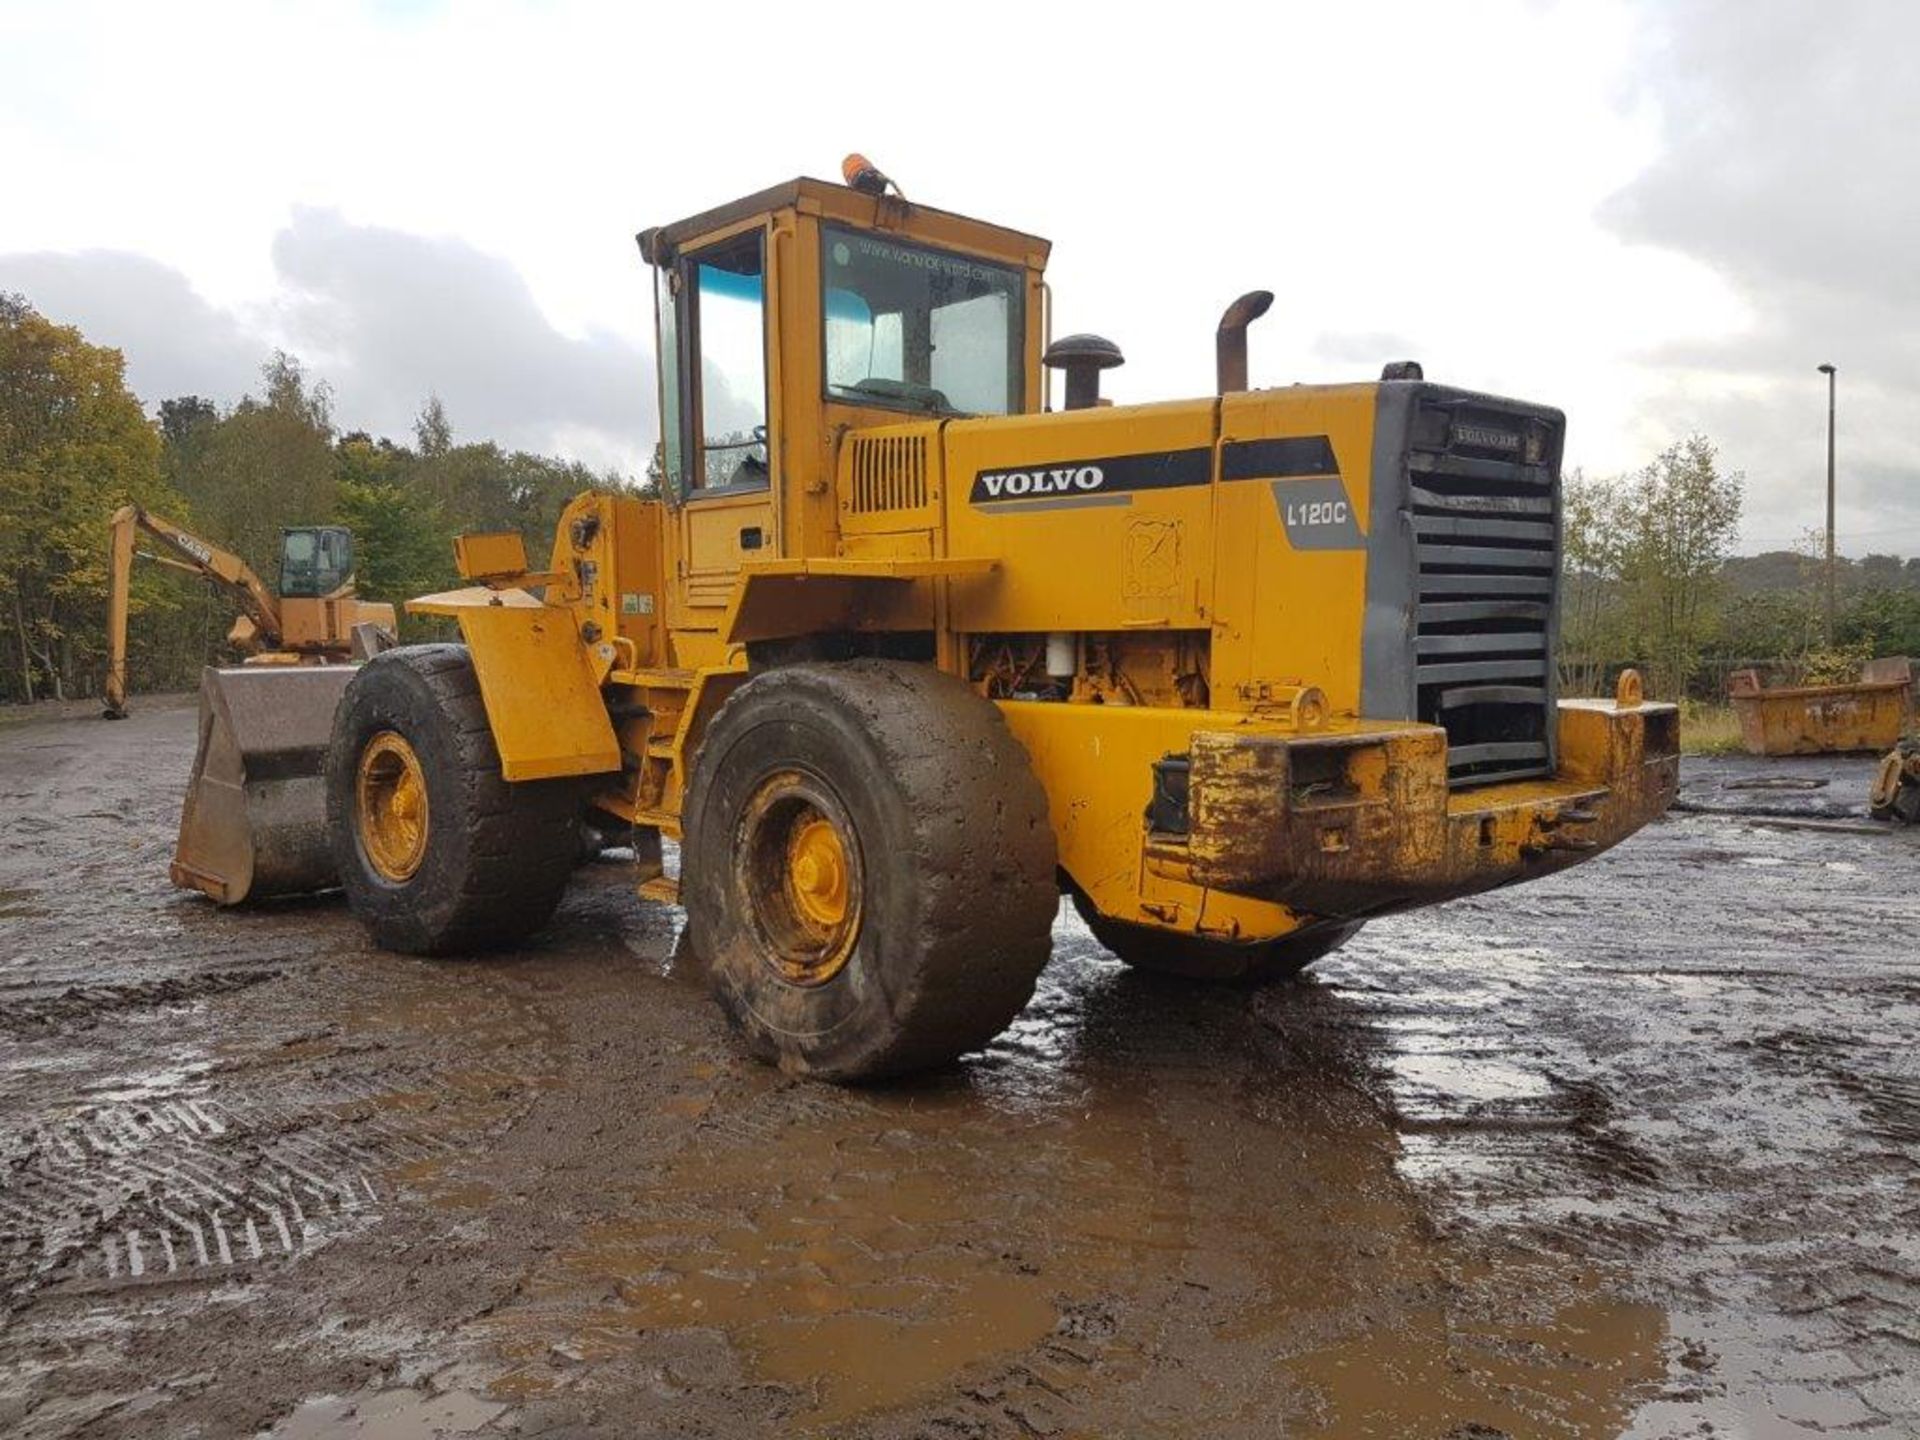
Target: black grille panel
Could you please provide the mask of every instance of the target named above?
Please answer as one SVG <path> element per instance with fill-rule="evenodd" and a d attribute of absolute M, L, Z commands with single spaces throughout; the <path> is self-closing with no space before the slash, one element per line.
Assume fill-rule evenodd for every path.
<path fill-rule="evenodd" d="M 1553 644 L 1558 565 L 1558 473 L 1562 423 L 1554 413 L 1512 410 L 1474 399 L 1430 400 L 1417 411 L 1409 456 L 1410 502 L 1418 571 L 1414 642 L 1417 717 L 1449 732 L 1449 781 L 1455 788 L 1548 774 L 1553 770 Z"/>

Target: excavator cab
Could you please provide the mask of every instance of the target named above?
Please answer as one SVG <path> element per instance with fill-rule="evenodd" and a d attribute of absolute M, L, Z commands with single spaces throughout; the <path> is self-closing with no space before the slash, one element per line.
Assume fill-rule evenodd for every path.
<path fill-rule="evenodd" d="M 351 531 L 339 526 L 304 526 L 283 529 L 278 593 L 282 599 L 321 599 L 335 595 L 351 580 L 355 568 Z"/>

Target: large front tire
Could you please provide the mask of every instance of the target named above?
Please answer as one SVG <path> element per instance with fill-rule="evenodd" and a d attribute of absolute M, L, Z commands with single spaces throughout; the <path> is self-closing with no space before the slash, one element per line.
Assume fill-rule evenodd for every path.
<path fill-rule="evenodd" d="M 506 782 L 467 649 L 459 644 L 398 647 L 372 658 L 353 676 L 336 711 L 326 768 L 330 844 L 350 908 L 381 948 L 404 953 L 438 955 L 501 947 L 522 939 L 550 919 L 579 855 L 579 789 L 570 781 Z"/>
<path fill-rule="evenodd" d="M 992 1040 L 1024 1006 L 1049 955 L 1057 901 L 1054 842 L 1044 793 L 994 705 L 922 663 L 859 660 L 785 667 L 755 676 L 729 699 L 702 740 L 684 811 L 681 891 L 692 949 L 706 962 L 716 999 L 752 1053 L 786 1071 L 837 1081 L 866 1080 L 937 1067 Z"/>
<path fill-rule="evenodd" d="M 1073 893 L 1074 907 L 1099 943 L 1132 968 L 1189 980 L 1257 986 L 1294 979 L 1310 965 L 1336 950 L 1360 929 L 1360 923 L 1325 925 L 1275 940 L 1246 943 L 1231 943 L 1119 921 L 1102 916 L 1077 888 Z"/>

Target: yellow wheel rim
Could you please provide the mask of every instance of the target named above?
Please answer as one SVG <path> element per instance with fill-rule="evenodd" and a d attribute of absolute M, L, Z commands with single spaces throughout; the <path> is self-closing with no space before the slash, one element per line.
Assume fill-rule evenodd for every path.
<path fill-rule="evenodd" d="M 429 832 L 429 808 L 425 777 L 418 758 L 408 741 L 396 732 L 383 731 L 373 737 L 361 754 L 356 780 L 357 820 L 362 850 L 371 866 L 385 881 L 403 883 L 417 871 L 425 856 Z"/>
<path fill-rule="evenodd" d="M 823 930 L 835 928 L 844 921 L 848 905 L 846 855 L 838 830 L 826 817 L 817 813 L 796 825 L 789 848 L 788 882 L 795 908 L 806 920 Z"/>
<path fill-rule="evenodd" d="M 840 973 L 854 952 L 860 931 L 863 868 L 857 841 L 838 799 L 812 775 L 790 771 L 774 774 L 759 785 L 742 813 L 739 842 L 741 897 L 759 935 L 767 963 L 788 983 L 804 986 L 822 985 Z"/>

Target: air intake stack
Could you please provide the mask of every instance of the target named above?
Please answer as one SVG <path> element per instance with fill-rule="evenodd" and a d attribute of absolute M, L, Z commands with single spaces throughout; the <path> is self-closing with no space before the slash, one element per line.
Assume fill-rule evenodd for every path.
<path fill-rule="evenodd" d="M 1100 372 L 1124 364 L 1124 358 L 1118 346 L 1106 338 L 1091 334 L 1074 334 L 1054 341 L 1043 355 L 1043 364 L 1049 368 L 1063 370 L 1066 375 L 1065 410 L 1092 408 L 1100 404 Z"/>

